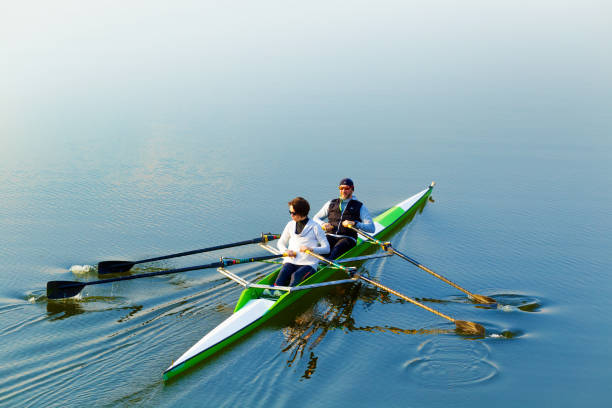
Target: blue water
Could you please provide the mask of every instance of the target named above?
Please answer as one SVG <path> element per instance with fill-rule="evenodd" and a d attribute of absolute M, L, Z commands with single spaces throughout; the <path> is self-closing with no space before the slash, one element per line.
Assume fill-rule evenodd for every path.
<path fill-rule="evenodd" d="M 348 406 L 468 407 L 476 404 L 500 406 L 602 406 L 608 402 L 609 364 L 612 210 L 612 75 L 610 5 L 606 2 L 399 2 L 311 2 L 306 4 L 268 3 L 150 2 L 138 6 L 121 3 L 9 4 L 1 14 L 0 70 L 0 406 Z M 487 336 L 477 339 L 458 336 L 447 321 L 374 288 L 358 285 L 314 293 L 234 346 L 170 384 L 163 384 L 162 372 L 189 347 L 231 314 L 241 289 L 211 269 L 86 287 L 81 299 L 55 303 L 44 296 L 47 280 L 97 280 L 97 272 L 75 273 L 68 269 L 111 259 L 134 260 L 253 238 L 264 232 L 280 232 L 287 221 L 287 201 L 298 195 L 308 198 L 314 210 L 336 194 L 336 182 L 347 175 L 356 181 L 356 194 L 375 215 L 436 181 L 432 203 L 390 239 L 396 248 L 475 293 L 494 297 L 499 305 L 489 308 L 470 303 L 465 295 L 397 257 L 368 261 L 362 272 L 457 319 L 474 321 L 486 327 Z M 139 266 L 136 272 L 195 265 L 218 260 L 218 252 Z M 249 281 L 273 270 L 273 265 L 249 264 L 232 268 Z M 252 246 L 222 251 L 227 256 L 262 256 L 262 250 Z"/>

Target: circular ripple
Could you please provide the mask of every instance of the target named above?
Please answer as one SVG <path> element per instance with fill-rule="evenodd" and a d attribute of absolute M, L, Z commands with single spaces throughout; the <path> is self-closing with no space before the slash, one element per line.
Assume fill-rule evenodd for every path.
<path fill-rule="evenodd" d="M 475 360 L 477 361 L 443 359 L 439 360 L 434 357 L 424 358 L 415 359 L 406 364 L 406 368 L 410 375 L 412 381 L 421 385 L 436 388 L 442 388 L 468 386 L 484 382 L 494 377 L 498 371 L 497 367 L 492 363 L 487 360 Z"/>
<path fill-rule="evenodd" d="M 477 360 L 486 358 L 489 353 L 489 348 L 485 343 L 474 341 L 465 341 L 455 338 L 434 337 L 425 341 L 419 345 L 418 349 L 420 356 L 437 356 L 438 358 L 463 359 Z"/>
<path fill-rule="evenodd" d="M 460 340 L 452 338 L 447 339 L 440 337 L 436 337 L 421 344 L 418 349 L 420 356 L 405 363 L 403 367 L 412 381 L 421 385 L 434 388 L 447 387 L 459 387 L 477 384 L 491 379 L 497 374 L 498 368 L 491 362 L 487 360 L 490 348 L 481 342 Z"/>

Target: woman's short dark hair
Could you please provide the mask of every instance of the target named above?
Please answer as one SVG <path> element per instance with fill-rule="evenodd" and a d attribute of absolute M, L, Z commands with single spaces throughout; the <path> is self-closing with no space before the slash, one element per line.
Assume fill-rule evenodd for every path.
<path fill-rule="evenodd" d="M 301 216 L 307 216 L 309 212 L 310 208 L 310 206 L 307 200 L 302 197 L 296 197 L 288 203 L 291 206 L 293 206 L 294 212 Z"/>

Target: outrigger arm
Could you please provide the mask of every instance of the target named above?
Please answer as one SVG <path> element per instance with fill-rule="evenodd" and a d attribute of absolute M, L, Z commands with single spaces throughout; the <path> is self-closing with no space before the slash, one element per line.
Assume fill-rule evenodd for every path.
<path fill-rule="evenodd" d="M 253 283 L 247 281 L 224 268 L 220 267 L 217 271 L 227 277 L 246 288 L 255 288 L 277 290 L 288 292 L 292 292 L 317 288 L 322 287 L 356 282 L 359 278 L 344 279 L 307 285 L 293 286 L 277 286 Z"/>

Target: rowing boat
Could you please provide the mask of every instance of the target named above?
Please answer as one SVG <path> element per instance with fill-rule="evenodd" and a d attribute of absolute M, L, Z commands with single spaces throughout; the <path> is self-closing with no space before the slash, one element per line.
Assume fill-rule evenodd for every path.
<path fill-rule="evenodd" d="M 320 265 L 316 273 L 295 287 L 274 287 L 273 285 L 280 270 L 279 268 L 256 283 L 250 283 L 223 268 L 219 268 L 219 272 L 245 287 L 238 301 L 233 314 L 206 335 L 183 354 L 165 370 L 163 377 L 166 381 L 189 369 L 247 334 L 274 316 L 300 298 L 308 291 L 317 287 L 354 282 L 356 279 L 344 279 L 325 282 L 338 270 L 334 267 Z M 397 226 L 415 214 L 418 209 L 422 207 L 431 193 L 434 182 L 428 188 L 413 195 L 374 218 L 375 232 L 371 235 L 378 239 L 383 239 Z M 338 262 L 357 261 L 366 259 L 362 254 L 372 247 L 371 241 L 359 239 L 356 246 L 338 258 Z M 276 298 L 268 297 L 263 294 L 265 289 L 275 289 L 284 292 L 281 296 Z M 275 249 L 266 245 L 261 246 L 274 253 Z"/>
<path fill-rule="evenodd" d="M 309 290 L 326 284 L 342 284 L 354 281 L 353 279 L 338 280 L 325 283 L 337 269 L 329 266 L 320 266 L 319 270 L 313 275 L 294 287 L 272 287 L 281 268 L 271 273 L 255 284 L 250 283 L 222 268 L 218 271 L 246 287 L 241 294 L 233 314 L 206 335 L 183 354 L 165 370 L 163 377 L 166 381 L 187 370 L 236 341 L 274 316 L 304 295 Z M 406 199 L 374 218 L 375 230 L 373 236 L 381 240 L 399 224 L 415 213 L 425 202 L 431 193 L 434 182 L 428 188 Z M 340 257 L 338 261 L 354 259 L 372 247 L 369 242 L 360 239 L 354 247 Z M 286 292 L 278 298 L 270 298 L 263 295 L 263 290 L 272 288 Z"/>

